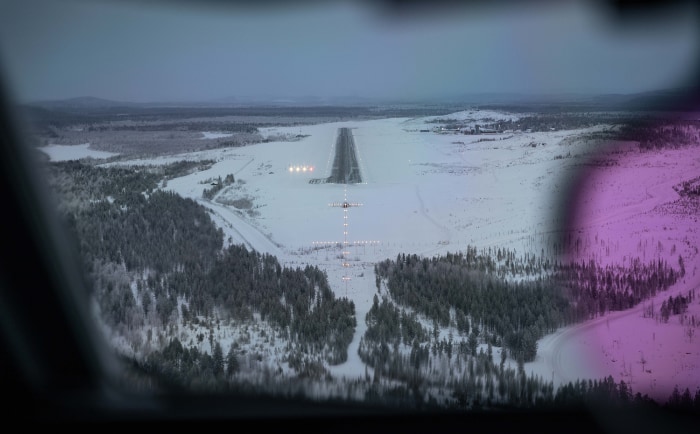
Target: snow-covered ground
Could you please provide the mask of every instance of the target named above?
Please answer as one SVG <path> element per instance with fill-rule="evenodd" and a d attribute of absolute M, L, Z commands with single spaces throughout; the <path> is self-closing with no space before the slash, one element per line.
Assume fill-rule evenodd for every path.
<path fill-rule="evenodd" d="M 36 148 L 47 154 L 51 161 L 60 161 L 79 160 L 85 158 L 103 159 L 118 155 L 115 153 L 95 150 L 90 148 L 90 143 L 87 143 L 79 145 L 49 145 Z"/>
<path fill-rule="evenodd" d="M 685 279 L 657 297 L 657 306 L 670 295 L 696 288 L 700 274 L 696 278 L 698 226 L 694 215 L 662 211 L 663 205 L 678 198 L 671 186 L 699 175 L 700 153 L 694 148 L 642 154 L 630 143 L 608 158 L 620 159 L 617 165 L 590 166 L 607 146 L 586 138 L 585 134 L 609 128 L 605 126 L 569 131 L 475 135 L 448 135 L 419 131 L 429 124 L 424 119 L 389 119 L 274 128 L 274 133 L 307 136 L 293 142 L 275 142 L 110 164 L 163 164 L 182 159 L 213 159 L 217 161 L 210 169 L 168 181 L 165 188 L 195 200 L 212 211 L 212 217 L 230 240 L 276 256 L 286 266 L 317 265 L 328 273 L 330 283 L 337 296 L 348 296 L 356 305 L 358 327 L 345 364 L 332 368 L 332 374 L 353 378 L 365 376 L 365 367 L 357 355 L 357 344 L 366 327 L 364 319 L 376 290 L 372 267 L 375 262 L 406 252 L 429 256 L 466 249 L 467 245 L 508 248 L 520 252 L 550 253 L 572 204 L 566 203 L 569 198 L 579 203 L 571 229 L 586 242 L 581 258 L 617 262 L 629 261 L 629 257 L 664 258 L 677 269 L 677 255 L 684 257 L 687 272 Z M 631 383 L 632 390 L 665 400 L 675 385 L 693 390 L 700 386 L 700 346 L 675 316 L 666 325 L 641 316 L 642 306 L 560 330 L 540 340 L 537 359 L 524 368 L 557 385 L 580 378 L 599 378 L 608 376 Z M 308 181 L 329 176 L 339 127 L 352 128 L 364 183 L 346 186 Z M 371 241 L 379 243 L 352 246 L 349 257 L 352 267 L 343 269 L 339 247 L 315 248 L 317 242 L 343 242 L 343 208 L 328 206 L 345 198 L 363 205 L 348 209 L 347 241 Z M 201 197 L 212 179 L 233 174 L 236 181 L 210 201 Z M 301 161 L 316 168 L 315 172 L 289 172 L 288 165 Z M 687 312 L 700 320 L 700 305 L 696 299 Z M 567 187 L 576 179 L 582 187 L 580 195 L 573 195 Z M 480 118 L 509 119 L 509 114 L 479 114 Z M 461 112 L 444 119 L 467 119 L 468 113 Z M 229 205 L 245 198 L 246 206 Z"/>
<path fill-rule="evenodd" d="M 638 257 L 644 262 L 663 260 L 676 269 L 680 270 L 679 257 L 685 262 L 685 276 L 667 291 L 636 307 L 623 312 L 616 312 L 567 330 L 560 336 L 552 338 L 554 350 L 546 355 L 552 363 L 552 368 L 570 377 L 576 370 L 567 370 L 564 354 L 577 351 L 595 376 L 611 375 L 618 381 L 623 380 L 639 391 L 659 400 L 667 400 L 676 385 L 682 391 L 687 387 L 693 395 L 700 386 L 700 343 L 695 335 L 700 325 L 700 302 L 694 298 L 683 315 L 672 315 L 667 324 L 657 319 L 663 300 L 681 295 L 686 296 L 696 290 L 700 296 L 700 275 L 697 271 L 699 238 L 697 199 L 683 202 L 672 186 L 700 175 L 700 148 L 686 148 L 647 152 L 630 152 L 612 153 L 607 158 L 615 162 L 589 168 L 582 175 L 580 194 L 577 198 L 578 209 L 574 211 L 572 225 L 583 242 L 581 252 L 570 252 L 573 260 L 595 259 L 597 264 L 621 263 L 630 264 L 630 258 Z M 657 318 L 642 313 L 653 305 Z"/>
<path fill-rule="evenodd" d="M 215 139 L 229 137 L 233 135 L 232 133 L 216 132 L 202 132 L 203 136 L 202 139 Z"/>

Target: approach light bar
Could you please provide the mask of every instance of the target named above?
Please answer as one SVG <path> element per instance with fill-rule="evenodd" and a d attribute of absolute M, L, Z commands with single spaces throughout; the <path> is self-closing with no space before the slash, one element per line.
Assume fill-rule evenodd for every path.
<path fill-rule="evenodd" d="M 313 172 L 314 170 L 314 166 L 310 165 L 293 165 L 293 164 L 289 166 L 288 171 L 291 173 L 297 173 L 302 172 L 300 173 L 309 172 Z"/>

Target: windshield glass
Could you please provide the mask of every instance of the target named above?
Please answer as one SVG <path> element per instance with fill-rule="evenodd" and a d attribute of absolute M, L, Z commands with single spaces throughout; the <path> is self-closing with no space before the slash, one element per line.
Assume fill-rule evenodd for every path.
<path fill-rule="evenodd" d="M 700 204 L 700 119 L 694 87 L 698 52 L 698 10 L 692 2 L 630 12 L 599 2 L 450 3 L 310 2 L 292 6 L 276 3 L 178 2 L 46 1 L 5 1 L 0 10 L 0 61 L 19 110 L 28 121 L 28 137 L 83 264 L 97 323 L 117 354 L 126 361 L 129 381 L 139 389 L 261 393 L 396 406 L 464 409 L 561 404 L 590 400 L 700 406 L 700 355 L 695 335 L 700 323 L 697 214 Z"/>

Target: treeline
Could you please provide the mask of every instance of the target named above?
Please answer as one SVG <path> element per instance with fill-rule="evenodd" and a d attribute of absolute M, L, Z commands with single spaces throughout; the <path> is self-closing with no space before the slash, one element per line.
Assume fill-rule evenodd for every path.
<path fill-rule="evenodd" d="M 544 132 L 553 130 L 567 130 L 587 128 L 606 123 L 620 123 L 623 119 L 619 115 L 595 113 L 591 114 L 566 113 L 554 114 L 540 113 L 522 117 L 516 120 L 500 120 L 485 124 L 487 127 L 495 129 L 499 131 L 512 130 L 519 130 L 524 131 L 529 130 L 533 132 Z"/>
<path fill-rule="evenodd" d="M 140 131 L 144 132 L 165 131 L 187 131 L 194 132 L 215 131 L 229 133 L 259 133 L 258 128 L 259 124 L 244 122 L 238 122 L 208 121 L 201 120 L 194 122 L 170 122 L 166 123 L 152 122 L 140 122 L 116 124 L 112 123 L 95 124 L 91 124 L 85 127 L 85 131 Z"/>
<path fill-rule="evenodd" d="M 329 364 L 343 363 L 347 358 L 347 348 L 351 342 L 356 324 L 354 303 L 346 299 L 336 299 L 328 284 L 325 273 L 316 267 L 295 268 L 281 267 L 274 256 L 251 251 L 240 245 L 232 245 L 219 255 L 210 268 L 185 266 L 183 270 L 173 273 L 167 279 L 168 287 L 176 293 L 185 297 L 189 303 L 188 311 L 184 316 L 186 321 L 195 315 L 211 317 L 216 309 L 222 308 L 237 320 L 252 320 L 254 314 L 259 314 L 262 319 L 285 331 L 285 338 L 302 344 L 309 352 L 324 354 Z"/>
<path fill-rule="evenodd" d="M 562 408 L 563 407 L 596 406 L 611 406 L 621 408 L 633 406 L 642 408 L 659 408 L 659 404 L 649 397 L 638 392 L 635 394 L 630 385 L 621 380 L 617 384 L 611 375 L 607 377 L 599 380 L 578 380 L 559 387 L 551 403 L 554 406 Z"/>
<path fill-rule="evenodd" d="M 200 160 L 196 161 L 190 160 L 182 160 L 164 165 L 148 166 L 151 172 L 158 174 L 167 180 L 188 175 L 194 172 L 207 170 L 213 166 L 217 161 L 208 158 L 207 160 Z"/>
<path fill-rule="evenodd" d="M 216 163 L 213 159 L 205 160 L 182 160 L 164 165 L 144 165 L 129 167 L 97 167 L 93 164 L 76 160 L 72 160 L 61 162 L 54 162 L 45 166 L 49 176 L 52 187 L 58 192 L 60 200 L 59 204 L 62 208 L 81 207 L 83 205 L 105 200 L 129 201 L 128 197 L 140 193 L 150 194 L 157 188 L 159 180 L 168 180 L 188 175 L 194 172 L 206 170 Z"/>
<path fill-rule="evenodd" d="M 604 406 L 610 406 L 621 409 L 629 408 L 642 410 L 661 411 L 669 410 L 675 412 L 700 414 L 700 389 L 697 389 L 693 395 L 688 387 L 682 391 L 676 384 L 671 394 L 665 402 L 658 402 L 648 396 L 632 390 L 631 386 L 622 380 L 617 384 L 611 376 L 598 380 L 578 380 L 559 387 L 552 402 L 554 406 L 559 408 L 587 406 L 594 406 L 600 408 Z"/>
<path fill-rule="evenodd" d="M 451 336 L 449 339 L 433 339 L 427 344 L 419 344 L 416 340 L 408 353 L 395 346 L 362 340 L 360 346 L 360 355 L 363 361 L 374 368 L 373 385 L 381 382 L 392 383 L 399 382 L 405 385 L 406 392 L 424 405 L 436 396 L 447 395 L 451 399 L 443 406 L 467 409 L 501 405 L 519 407 L 530 407 L 552 402 L 554 391 L 552 383 L 536 375 L 527 375 L 521 363 L 516 370 L 505 365 L 505 353 L 503 353 L 499 365 L 494 362 L 491 347 L 486 351 L 477 350 L 476 341 L 468 340 L 453 341 Z"/>
<path fill-rule="evenodd" d="M 164 325 L 178 319 L 194 321 L 197 316 L 212 316 L 216 313 L 233 319 L 250 320 L 256 314 L 285 332 L 286 338 L 309 350 L 325 354 L 328 363 L 335 364 L 347 360 L 347 349 L 356 326 L 353 303 L 345 299 L 337 300 L 329 287 L 325 274 L 316 267 L 296 268 L 281 267 L 276 258 L 233 245 L 223 251 L 223 231 L 215 226 L 205 209 L 194 201 L 171 192 L 154 189 L 159 177 L 144 169 L 98 168 L 75 162 L 50 165 L 50 178 L 64 204 L 62 208 L 70 229 L 77 239 L 81 255 L 94 286 L 103 317 L 110 326 L 130 331 L 140 326 L 149 315 L 155 316 Z M 66 203 L 66 192 L 74 201 Z"/>
<path fill-rule="evenodd" d="M 361 360 L 373 369 L 373 377 L 365 379 L 373 385 L 365 399 L 379 403 L 394 402 L 412 405 L 427 406 L 440 395 L 449 396 L 449 401 L 440 405 L 464 409 L 499 403 L 514 406 L 528 406 L 545 399 L 551 399 L 553 392 L 552 384 L 535 375 L 526 375 L 521 359 L 517 371 L 505 365 L 507 352 L 502 350 L 499 365 L 494 362 L 493 347 L 489 344 L 487 350 L 478 349 L 479 330 L 474 328 L 467 339 L 461 337 L 457 338 L 450 332 L 447 337 L 441 337 L 439 325 L 435 322 L 430 332 L 417 319 L 416 315 L 399 308 L 383 296 L 381 303 L 375 294 L 373 305 L 366 317 L 368 329 L 361 339 L 358 351 Z M 392 389 L 390 393 L 380 393 L 382 384 L 398 384 L 403 386 Z"/>
<path fill-rule="evenodd" d="M 484 332 L 483 340 L 497 346 L 505 345 L 516 359 L 533 360 L 536 354 L 536 340 L 569 321 L 569 305 L 564 293 L 559 288 L 540 279 L 514 281 L 495 277 L 491 270 L 496 270 L 496 261 L 486 255 L 477 253 L 476 249 L 469 247 L 466 254 L 459 253 L 455 254 L 449 253 L 444 257 L 420 258 L 415 255 L 400 254 L 395 261 L 386 260 L 376 265 L 375 271 L 379 279 L 384 279 L 390 295 L 396 303 L 407 306 L 443 327 L 454 326 L 461 333 L 466 334 L 479 330 Z"/>
<path fill-rule="evenodd" d="M 692 395 L 690 390 L 686 387 L 682 393 L 677 385 L 676 385 L 669 398 L 664 405 L 665 408 L 676 411 L 696 413 L 695 414 L 700 416 L 700 389 L 696 389 L 694 396 Z"/>
<path fill-rule="evenodd" d="M 178 337 L 174 338 L 162 349 L 153 351 L 141 360 L 128 359 L 124 362 L 136 372 L 142 374 L 137 380 L 131 383 L 143 386 L 147 384 L 150 389 L 159 389 L 198 391 L 204 391 L 209 392 L 225 390 L 226 380 L 232 379 L 240 369 L 239 355 L 233 344 L 225 355 L 219 342 L 215 343 L 211 352 L 200 351 L 197 347 L 193 346 L 189 348 L 183 346 Z M 145 378 L 143 374 L 148 374 Z"/>
<path fill-rule="evenodd" d="M 594 405 L 605 405 L 621 408 L 643 408 L 660 407 L 657 403 L 646 395 L 634 394 L 631 386 L 622 381 L 616 384 L 611 376 L 600 380 L 578 380 L 556 388 L 551 383 L 536 375 L 526 375 L 521 362 L 516 370 L 505 366 L 506 354 L 501 352 L 500 364 L 495 364 L 490 344 L 487 350 L 476 350 L 477 345 L 471 334 L 469 340 L 454 341 L 451 335 L 447 341 L 430 336 L 427 344 L 421 344 L 416 338 L 410 352 L 400 350 L 396 342 L 374 342 L 364 338 L 360 345 L 360 358 L 374 368 L 374 377 L 365 379 L 372 384 L 366 399 L 373 403 L 425 407 L 431 405 L 435 399 L 434 391 L 448 393 L 451 399 L 443 407 L 459 409 L 536 408 L 563 409 Z M 380 394 L 379 384 L 397 384 L 402 384 Z"/>
<path fill-rule="evenodd" d="M 623 123 L 631 119 L 631 117 L 610 113 L 574 113 L 570 112 L 558 113 L 551 113 L 540 112 L 532 114 L 528 114 L 517 119 L 502 119 L 498 120 L 491 118 L 487 118 L 480 121 L 479 126 L 501 132 L 508 131 L 516 131 L 545 132 L 553 130 L 567 130 L 587 128 L 603 124 L 618 124 Z M 429 121 L 429 123 L 439 123 L 448 128 L 454 129 L 463 128 L 465 125 L 465 121 L 454 119 L 438 119 Z"/>
<path fill-rule="evenodd" d="M 368 376 L 360 383 L 348 383 L 338 390 L 365 389 L 363 402 L 370 405 L 393 406 L 404 409 L 416 409 L 445 408 L 459 410 L 542 409 L 562 410 L 588 408 L 605 408 L 613 411 L 618 410 L 648 411 L 660 416 L 669 411 L 676 413 L 700 414 L 700 389 L 693 395 L 687 387 L 682 391 L 676 386 L 666 402 L 660 403 L 638 392 L 623 380 L 617 382 L 610 376 L 600 379 L 576 380 L 554 389 L 550 383 L 544 383 L 538 378 L 491 366 L 494 380 L 490 382 L 482 380 L 481 373 L 488 368 L 485 353 L 480 353 L 469 369 L 472 373 L 448 385 L 453 391 L 448 402 L 440 402 L 427 392 L 426 384 L 393 384 L 377 375 L 372 378 Z M 246 381 L 239 374 L 242 368 L 250 360 L 254 360 L 255 356 L 244 357 L 233 344 L 225 353 L 218 341 L 214 345 L 214 351 L 210 354 L 194 347 L 186 348 L 175 337 L 161 350 L 155 351 L 143 360 L 127 360 L 132 384 L 137 384 L 150 390 L 213 391 L 255 395 L 267 393 L 277 396 L 300 397 L 294 390 L 298 387 L 293 380 L 283 383 L 271 383 L 264 388 Z M 355 400 L 341 392 L 327 398 L 339 402 L 351 402 Z M 267 372 L 268 381 L 275 376 L 275 372 Z"/>
<path fill-rule="evenodd" d="M 493 346 L 489 343 L 486 350 L 479 348 L 480 331 L 475 325 L 467 337 L 455 336 L 450 331 L 447 337 L 441 335 L 440 325 L 435 321 L 430 332 L 420 321 L 417 314 L 398 307 L 384 295 L 380 301 L 376 294 L 366 318 L 367 330 L 361 339 L 358 351 L 361 360 L 373 369 L 372 387 L 368 397 L 379 403 L 402 397 L 398 402 L 413 401 L 411 405 L 429 405 L 436 395 L 449 395 L 451 402 L 443 405 L 460 408 L 475 408 L 485 404 L 505 403 L 516 406 L 530 406 L 542 400 L 551 400 L 553 392 L 552 384 L 535 375 L 526 375 L 524 369 L 524 357 L 519 357 L 517 370 L 506 366 L 507 350 L 501 349 L 499 365 L 494 362 Z M 404 386 L 392 390 L 391 394 L 379 392 L 378 384 L 393 384 L 398 383 Z M 366 380 L 371 381 L 368 374 Z"/>
<path fill-rule="evenodd" d="M 142 390 L 161 392 L 196 392 L 213 393 L 226 392 L 256 396 L 287 396 L 299 399 L 308 385 L 306 374 L 309 370 L 303 367 L 299 376 L 280 380 L 281 372 L 263 363 L 260 354 L 252 352 L 247 353 L 234 342 L 226 351 L 217 340 L 209 341 L 212 348 L 211 352 L 202 351 L 196 346 L 185 347 L 176 336 L 160 349 L 154 350 L 141 359 L 123 358 L 124 366 L 122 373 L 129 386 Z M 252 370 L 257 371 L 257 375 L 249 376 Z M 321 365 L 322 372 L 327 375 L 327 370 Z"/>
<path fill-rule="evenodd" d="M 700 141 L 700 123 L 693 120 L 667 120 L 641 121 L 633 121 L 623 124 L 619 132 L 619 140 L 631 140 L 639 142 L 639 146 L 640 150 L 652 150 L 656 149 L 677 148 L 684 146 L 697 145 Z"/>
<path fill-rule="evenodd" d="M 407 307 L 444 327 L 455 327 L 460 333 L 467 335 L 475 330 L 483 331 L 483 340 L 497 346 L 505 345 L 516 359 L 533 360 L 536 355 L 536 340 L 564 325 L 589 319 L 609 311 L 626 309 L 667 289 L 682 275 L 660 259 L 644 265 L 638 258 L 632 260 L 630 267 L 616 266 L 599 267 L 595 262 L 562 264 L 557 261 L 552 263 L 542 255 L 517 256 L 514 252 L 500 249 L 479 251 L 470 245 L 466 251 L 428 258 L 413 255 L 399 254 L 395 260 L 386 260 L 375 265 L 377 289 L 384 281 L 389 294 L 396 303 Z"/>
<path fill-rule="evenodd" d="M 686 312 L 689 304 L 694 300 L 695 294 L 695 290 L 693 290 L 688 292 L 687 297 L 680 294 L 675 297 L 671 296 L 662 302 L 660 309 L 658 313 L 658 317 L 662 322 L 667 323 L 672 315 L 681 315 Z M 645 316 L 657 317 L 657 314 L 654 310 L 653 304 L 645 310 Z M 691 314 L 690 323 L 692 327 L 696 326 L 695 316 Z M 685 321 L 681 320 L 682 325 Z"/>
<path fill-rule="evenodd" d="M 634 306 L 658 293 L 667 289 L 683 275 L 682 259 L 678 258 L 682 272 L 675 271 L 666 261 L 661 259 L 644 264 L 637 257 L 631 260 L 631 265 L 627 267 L 616 265 L 599 266 L 592 259 L 588 262 L 573 263 L 558 266 L 556 272 L 552 276 L 552 281 L 567 289 L 572 311 L 572 317 L 574 321 L 583 321 L 610 311 L 624 310 Z"/>
<path fill-rule="evenodd" d="M 346 383 L 341 390 L 365 390 L 363 400 L 365 404 L 411 409 L 498 410 L 532 409 L 562 411 L 573 409 L 604 408 L 611 411 L 644 411 L 659 417 L 675 414 L 700 415 L 700 389 L 693 395 L 688 388 L 681 390 L 676 386 L 666 402 L 660 403 L 646 395 L 636 391 L 623 380 L 615 382 L 612 376 L 599 379 L 575 380 L 555 389 L 549 384 L 537 391 L 537 378 L 511 373 L 503 375 L 503 382 L 495 382 L 490 395 L 482 381 L 471 381 L 465 376 L 450 396 L 450 402 L 440 402 L 420 387 L 390 383 L 377 377 L 365 379 L 362 383 Z M 162 350 L 153 352 L 145 361 L 129 360 L 131 376 L 138 377 L 139 382 L 154 390 L 221 391 L 253 396 L 262 395 L 264 389 L 274 395 L 298 399 L 302 396 L 293 391 L 299 386 L 292 380 L 286 383 L 270 384 L 266 389 L 242 380 L 238 373 L 244 358 L 233 349 L 224 354 L 220 347 L 214 356 L 193 348 L 186 348 L 175 338 Z M 337 402 L 354 402 L 345 392 L 326 398 Z M 483 363 L 474 363 L 474 370 L 483 369 Z M 274 373 L 268 373 L 268 378 L 274 378 Z"/>
<path fill-rule="evenodd" d="M 295 118 L 336 118 L 341 119 L 352 118 L 406 117 L 443 115 L 460 110 L 459 106 L 442 105 L 400 106 L 352 105 L 286 106 L 212 107 L 140 107 L 131 105 L 95 107 L 63 106 L 59 103 L 50 108 L 33 105 L 26 105 L 21 107 L 29 119 L 39 124 L 61 127 L 76 125 L 106 123 L 114 121 L 150 122 L 154 123 L 199 118 L 220 118 L 230 116 L 244 116 L 278 118 L 282 117 Z M 199 120 L 180 123 L 185 124 L 220 125 L 215 129 L 220 130 L 222 125 L 236 125 L 236 123 Z M 258 124 L 250 123 L 250 127 Z"/>
<path fill-rule="evenodd" d="M 137 195 L 150 194 L 157 188 L 157 183 L 161 178 L 161 174 L 150 171 L 145 168 L 122 168 L 118 167 L 102 168 L 74 160 L 70 161 L 48 163 L 44 166 L 47 172 L 48 181 L 52 188 L 56 191 L 57 205 L 61 210 L 73 211 L 77 209 L 88 208 L 97 202 L 108 201 L 116 201 L 125 205 Z"/>
<path fill-rule="evenodd" d="M 367 325 L 367 329 L 364 336 L 364 339 L 377 342 L 385 342 L 390 345 L 402 343 L 405 345 L 411 345 L 415 342 L 423 343 L 430 339 L 428 332 L 419 322 L 415 313 L 408 313 L 404 310 L 400 310 L 394 305 L 383 298 L 381 305 L 375 293 L 372 306 L 368 312 L 365 321 Z"/>
<path fill-rule="evenodd" d="M 99 260 L 117 263 L 123 263 L 128 271 L 153 270 L 158 274 L 169 272 L 180 266 L 209 268 L 223 246 L 223 231 L 215 227 L 202 207 L 191 199 L 184 199 L 175 193 L 167 191 L 155 191 L 147 198 L 138 191 L 112 201 L 100 201 L 69 216 L 68 220 L 78 236 L 82 255 L 88 265 Z"/>
<path fill-rule="evenodd" d="M 162 348 L 151 352 L 141 359 L 125 359 L 125 373 L 131 385 L 156 391 L 217 392 L 231 392 L 255 395 L 271 395 L 297 397 L 308 387 L 309 379 L 313 381 L 329 376 L 328 371 L 322 363 L 294 355 L 289 357 L 289 364 L 300 374 L 296 377 L 287 377 L 282 382 L 280 369 L 275 370 L 263 362 L 260 354 L 243 350 L 234 341 L 226 351 L 218 341 L 210 339 L 211 352 L 203 351 L 193 345 L 185 347 L 176 336 Z M 257 375 L 251 375 L 251 371 L 257 371 Z"/>

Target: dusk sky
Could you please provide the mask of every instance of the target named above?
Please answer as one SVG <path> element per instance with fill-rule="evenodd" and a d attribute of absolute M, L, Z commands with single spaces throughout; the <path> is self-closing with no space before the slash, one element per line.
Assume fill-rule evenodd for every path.
<path fill-rule="evenodd" d="M 0 0 L 0 67 L 10 83 L 10 95 L 25 101 L 91 96 L 123 101 L 203 101 L 234 97 L 259 97 L 274 98 L 354 96 L 370 98 L 415 99 L 474 93 L 511 92 L 529 94 L 569 92 L 584 93 L 632 93 L 686 85 L 698 62 L 699 21 L 698 8 L 690 1 L 621 27 L 604 9 L 591 7 L 598 2 L 531 2 L 527 5 L 487 6 L 429 10 L 425 8 L 413 14 L 396 15 L 374 3 L 358 1 L 302 2 L 295 6 L 286 6 L 280 1 L 264 7 L 228 7 L 212 1 L 206 6 L 190 6 L 180 0 L 168 9 L 167 2 L 96 1 Z"/>

